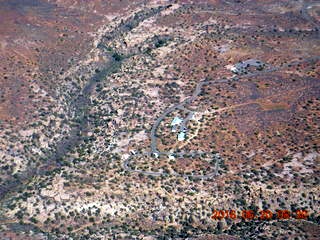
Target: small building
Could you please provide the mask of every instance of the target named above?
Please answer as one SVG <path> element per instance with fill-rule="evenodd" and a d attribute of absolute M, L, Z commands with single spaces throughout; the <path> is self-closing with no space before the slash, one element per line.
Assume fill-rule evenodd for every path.
<path fill-rule="evenodd" d="M 255 67 L 257 71 L 258 70 L 262 70 L 265 66 L 265 63 L 262 62 L 258 60 L 254 59 L 250 59 L 245 61 L 242 62 L 242 61 L 230 67 L 230 69 L 233 73 L 238 74 L 242 74 L 247 73 L 250 67 Z"/>
<path fill-rule="evenodd" d="M 172 120 L 171 125 L 172 126 L 180 125 L 183 121 L 184 120 L 178 117 L 176 117 Z"/>
<path fill-rule="evenodd" d="M 237 67 L 233 66 L 229 69 L 232 71 L 232 72 L 236 74 L 240 72 L 239 71 Z"/>
<path fill-rule="evenodd" d="M 184 141 L 185 139 L 185 134 L 186 136 L 185 132 L 180 132 L 178 135 L 178 141 Z"/>

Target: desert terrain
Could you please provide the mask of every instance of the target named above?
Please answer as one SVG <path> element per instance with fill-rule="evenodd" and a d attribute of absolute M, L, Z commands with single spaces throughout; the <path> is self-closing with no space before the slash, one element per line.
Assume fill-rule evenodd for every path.
<path fill-rule="evenodd" d="M 168 239 L 319 239 L 320 233 L 319 175 L 320 150 L 320 3 L 315 0 L 263 0 L 198 0 L 92 0 L 0 0 L 0 239 L 38 240 L 51 239 L 139 239 L 143 240 Z M 214 218 L 213 213 L 220 210 L 235 214 Z M 246 211 L 253 212 L 254 218 L 243 215 Z M 282 210 L 290 214 L 285 218 L 279 215 Z M 269 218 L 262 217 L 266 210 L 271 214 Z"/>

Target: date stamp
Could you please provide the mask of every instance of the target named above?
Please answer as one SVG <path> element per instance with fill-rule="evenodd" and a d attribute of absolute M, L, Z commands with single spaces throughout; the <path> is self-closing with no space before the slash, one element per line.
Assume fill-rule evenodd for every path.
<path fill-rule="evenodd" d="M 284 209 L 285 210 L 280 210 L 272 211 L 268 209 L 264 209 L 266 210 L 260 210 L 256 211 L 252 210 L 243 210 L 239 212 L 240 211 L 232 210 L 214 210 L 211 216 L 211 219 L 214 220 L 230 219 L 233 220 L 237 219 L 250 220 L 276 220 L 274 219 L 281 220 L 286 220 L 291 218 L 296 219 L 307 219 L 309 215 L 308 211 L 300 209 L 295 211 L 291 211 Z"/>

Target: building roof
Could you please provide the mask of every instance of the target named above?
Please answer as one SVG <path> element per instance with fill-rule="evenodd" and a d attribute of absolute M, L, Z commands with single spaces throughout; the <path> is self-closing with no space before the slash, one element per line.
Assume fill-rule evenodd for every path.
<path fill-rule="evenodd" d="M 182 141 L 185 140 L 185 132 L 180 132 L 178 135 L 178 141 Z"/>
<path fill-rule="evenodd" d="M 172 120 L 171 125 L 171 126 L 180 125 L 182 122 L 184 120 L 178 117 L 176 117 Z"/>

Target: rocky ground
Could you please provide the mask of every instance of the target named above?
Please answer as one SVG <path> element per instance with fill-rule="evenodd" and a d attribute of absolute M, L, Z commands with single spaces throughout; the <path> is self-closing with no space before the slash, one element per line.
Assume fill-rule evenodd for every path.
<path fill-rule="evenodd" d="M 0 182 L 0 239 L 316 239 L 319 235 L 319 184 L 320 94 L 319 4 L 315 1 L 219 1 L 138 1 L 100 0 L 87 2 L 75 0 L 10 1 L 0 0 L 0 67 L 1 71 L 0 86 Z M 234 210 L 240 217 L 242 210 L 253 210 L 257 216 L 261 210 L 269 210 L 275 214 L 271 219 L 211 218 L 213 210 Z M 180 142 L 169 124 L 175 116 L 186 118 L 191 111 L 194 116 L 185 122 L 186 138 Z M 292 214 L 289 219 L 277 219 L 276 210 L 288 210 Z M 299 220 L 294 213 L 298 210 L 305 210 L 309 215 Z M 262 66 L 244 66 L 244 64 L 261 60 Z"/>

